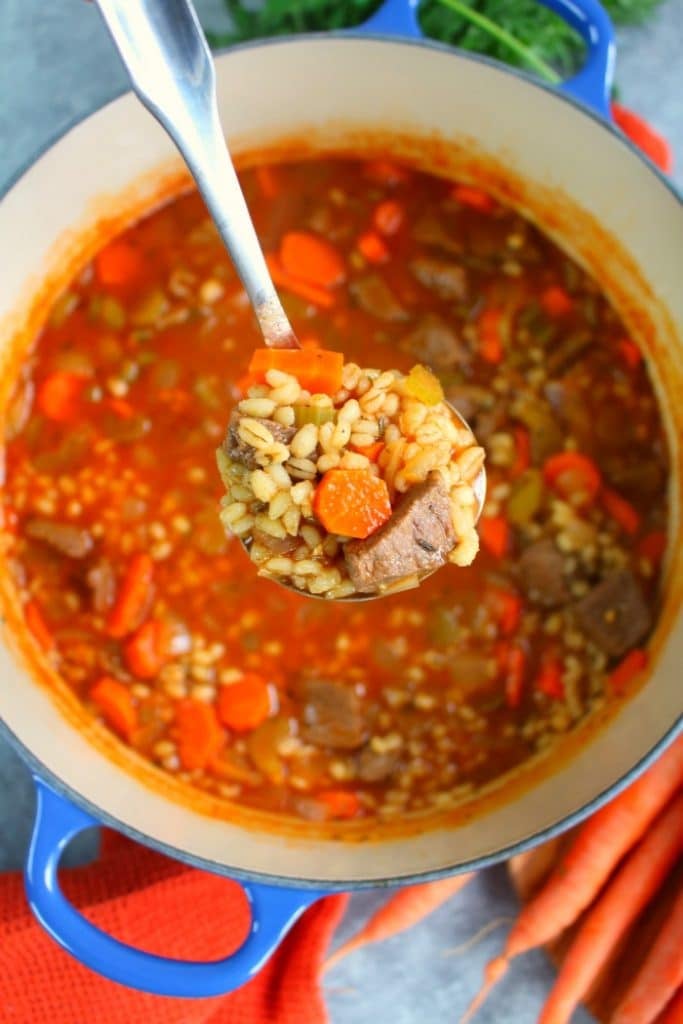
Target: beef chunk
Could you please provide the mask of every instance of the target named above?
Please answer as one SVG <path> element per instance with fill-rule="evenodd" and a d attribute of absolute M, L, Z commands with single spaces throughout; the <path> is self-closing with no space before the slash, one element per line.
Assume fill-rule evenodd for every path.
<path fill-rule="evenodd" d="M 452 327 L 440 316 L 433 314 L 426 314 L 417 325 L 400 343 L 400 348 L 419 360 L 438 370 L 465 363 L 469 360 L 469 352 Z"/>
<path fill-rule="evenodd" d="M 345 559 L 350 578 L 357 590 L 362 593 L 374 593 L 380 587 L 415 573 L 422 573 L 433 570 L 444 564 L 457 539 L 452 526 L 449 495 L 439 477 L 433 474 L 427 481 L 413 488 L 403 496 L 388 522 L 367 539 L 348 542 L 345 547 Z"/>
<path fill-rule="evenodd" d="M 371 783 L 383 781 L 390 777 L 396 768 L 398 761 L 398 751 L 388 751 L 380 754 L 374 750 L 367 744 L 358 754 L 356 760 L 356 766 L 357 776 L 361 781 Z"/>
<path fill-rule="evenodd" d="M 25 533 L 32 538 L 46 543 L 59 552 L 72 558 L 83 558 L 90 553 L 94 545 L 93 538 L 87 530 L 72 524 L 65 524 L 46 519 L 32 518 L 27 521 L 24 528 Z"/>
<path fill-rule="evenodd" d="M 239 462 L 251 470 L 258 467 L 256 460 L 256 449 L 242 440 L 239 435 L 238 429 L 240 421 L 244 418 L 238 410 L 234 410 L 231 416 L 224 448 L 229 458 L 235 462 Z M 272 420 L 266 419 L 258 420 L 272 433 L 275 442 L 289 444 L 296 431 L 296 427 L 286 427 Z"/>
<path fill-rule="evenodd" d="M 563 575 L 564 565 L 563 556 L 550 538 L 538 541 L 527 547 L 520 557 L 517 568 L 520 584 L 528 597 L 536 603 L 544 607 L 551 608 L 564 604 L 569 598 L 569 591 Z"/>
<path fill-rule="evenodd" d="M 430 246 L 458 255 L 463 253 L 463 243 L 454 232 L 452 235 L 444 224 L 443 219 L 431 211 L 420 216 L 415 223 L 412 230 L 412 237 L 418 242 L 424 245 Z"/>
<path fill-rule="evenodd" d="M 361 710 L 360 701 L 350 685 L 326 680 L 311 679 L 303 682 L 299 692 L 303 703 L 301 735 L 306 742 L 319 746 L 340 749 L 355 749 L 361 746 L 367 737 L 368 727 Z"/>
<path fill-rule="evenodd" d="M 378 274 L 370 274 L 350 282 L 349 291 L 352 298 L 361 309 L 380 320 L 388 322 L 395 322 L 408 319 L 409 315 L 394 295 L 384 280 Z"/>
<path fill-rule="evenodd" d="M 441 299 L 459 302 L 466 300 L 468 289 L 466 272 L 464 268 L 455 263 L 436 259 L 421 258 L 413 261 L 410 266 L 413 274 L 424 287 L 436 293 Z"/>
<path fill-rule="evenodd" d="M 644 638 L 651 626 L 651 616 L 640 589 L 632 573 L 626 569 L 612 572 L 575 605 L 576 618 L 586 635 L 610 657 L 620 657 Z"/>

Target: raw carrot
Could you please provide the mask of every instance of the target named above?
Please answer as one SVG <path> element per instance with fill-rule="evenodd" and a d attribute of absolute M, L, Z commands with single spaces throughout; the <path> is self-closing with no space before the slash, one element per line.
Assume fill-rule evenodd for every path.
<path fill-rule="evenodd" d="M 489 309 L 482 312 L 478 319 L 479 351 L 481 358 L 489 364 L 496 365 L 501 362 L 504 353 L 501 332 L 501 324 L 502 314 L 500 310 Z"/>
<path fill-rule="evenodd" d="M 546 484 L 567 500 L 578 505 L 592 504 L 597 497 L 602 485 L 602 481 L 600 471 L 592 459 L 578 452 L 572 451 L 564 451 L 549 457 L 544 463 L 543 474 Z"/>
<path fill-rule="evenodd" d="M 651 1024 L 683 984 L 683 887 L 681 887 L 662 927 L 637 975 L 611 1017 L 610 1024 Z"/>
<path fill-rule="evenodd" d="M 35 601 L 29 601 L 24 607 L 24 617 L 28 628 L 43 651 L 48 652 L 54 648 L 55 644 L 54 639 L 45 621 L 41 610 Z"/>
<path fill-rule="evenodd" d="M 294 277 L 299 278 L 310 284 L 324 288 L 332 288 L 342 283 L 346 277 L 346 270 L 343 258 L 337 249 L 326 239 L 307 231 L 288 231 L 281 240 L 279 255 L 283 269 Z"/>
<path fill-rule="evenodd" d="M 314 393 L 334 394 L 341 388 L 344 359 L 343 354 L 322 349 L 283 349 L 261 348 L 254 351 L 249 366 L 249 375 L 255 383 L 265 383 L 267 370 L 277 369 L 295 376 L 302 387 Z"/>
<path fill-rule="evenodd" d="M 452 190 L 451 194 L 454 199 L 462 205 L 467 206 L 482 213 L 491 213 L 496 207 L 496 201 L 487 193 L 474 187 L 463 185 L 457 185 Z"/>
<path fill-rule="evenodd" d="M 191 699 L 185 699 L 178 702 L 175 709 L 175 722 L 177 738 L 178 753 L 182 766 L 187 770 L 203 769 L 218 753 L 224 742 L 224 734 L 213 706 L 202 701 Z"/>
<path fill-rule="evenodd" d="M 263 677 L 255 673 L 247 672 L 235 683 L 221 687 L 218 697 L 217 708 L 219 717 L 223 724 L 236 732 L 249 732 L 266 720 L 274 710 L 270 687 Z"/>
<path fill-rule="evenodd" d="M 507 552 L 509 544 L 510 530 L 508 521 L 502 516 L 482 516 L 478 525 L 478 532 L 484 546 L 495 558 L 503 558 Z"/>
<path fill-rule="evenodd" d="M 609 676 L 608 683 L 612 691 L 618 694 L 622 693 L 631 681 L 635 677 L 644 671 L 648 663 L 648 651 L 641 649 L 634 649 L 627 654 L 615 669 L 613 669 Z"/>
<path fill-rule="evenodd" d="M 90 698 L 100 711 L 106 723 L 120 735 L 124 740 L 130 740 L 137 725 L 137 713 L 134 700 L 129 690 L 123 683 L 109 676 L 103 676 L 95 682 L 89 693 Z"/>
<path fill-rule="evenodd" d="M 667 538 L 664 531 L 653 531 L 641 539 L 637 546 L 637 551 L 638 557 L 646 559 L 654 566 L 658 565 L 661 561 L 666 550 L 667 542 Z"/>
<path fill-rule="evenodd" d="M 366 446 L 356 446 L 350 443 L 349 448 L 355 452 L 364 455 L 371 462 L 377 462 L 381 453 L 385 447 L 385 443 L 382 441 L 378 441 Z"/>
<path fill-rule="evenodd" d="M 324 805 L 327 819 L 350 820 L 356 816 L 361 806 L 358 796 L 351 791 L 338 789 L 317 792 L 316 798 Z"/>
<path fill-rule="evenodd" d="M 368 231 L 361 234 L 358 238 L 356 244 L 358 250 L 367 262 L 371 264 L 381 264 L 387 262 L 390 257 L 390 252 L 386 244 L 380 235 L 373 231 Z"/>
<path fill-rule="evenodd" d="M 274 254 L 266 254 L 266 262 L 274 283 L 285 290 L 323 309 L 331 309 L 335 304 L 335 296 L 327 289 L 310 283 L 287 272 L 282 265 L 279 258 Z"/>
<path fill-rule="evenodd" d="M 639 514 L 632 504 L 615 491 L 605 486 L 601 492 L 601 502 L 606 512 L 621 528 L 624 532 L 632 536 L 638 532 L 641 520 Z"/>
<path fill-rule="evenodd" d="M 94 263 L 96 276 L 101 284 L 105 286 L 125 286 L 135 281 L 140 275 L 144 269 L 144 261 L 141 252 L 129 242 L 121 240 L 115 240 L 97 254 Z"/>
<path fill-rule="evenodd" d="M 683 852 L 683 794 L 681 794 L 657 820 L 626 860 L 587 915 L 571 945 L 549 997 L 539 1018 L 538 1024 L 566 1024 L 622 937 L 654 896 L 670 870 Z"/>
<path fill-rule="evenodd" d="M 629 370 L 634 371 L 639 367 L 642 361 L 642 353 L 636 344 L 628 338 L 623 338 L 617 344 L 619 353 Z"/>
<path fill-rule="evenodd" d="M 260 190 L 265 198 L 272 199 L 276 197 L 281 190 L 278 174 L 275 168 L 270 165 L 260 165 L 255 168 L 254 174 Z"/>
<path fill-rule="evenodd" d="M 673 158 L 672 151 L 666 139 L 657 132 L 642 118 L 630 110 L 613 101 L 611 105 L 612 114 L 617 125 L 660 169 L 668 174 L 673 168 Z"/>
<path fill-rule="evenodd" d="M 458 892 L 475 876 L 473 872 L 437 881 L 403 888 L 391 896 L 370 918 L 363 927 L 341 946 L 329 957 L 324 966 L 325 971 L 331 968 L 348 955 L 368 944 L 383 941 L 413 927 L 437 909 Z"/>
<path fill-rule="evenodd" d="M 666 1008 L 664 1014 L 657 1020 L 657 1024 L 683 1024 L 683 985 Z"/>
<path fill-rule="evenodd" d="M 373 533 L 391 517 L 392 512 L 388 489 L 385 481 L 373 475 L 368 469 L 334 469 L 325 473 L 314 494 L 313 509 L 315 515 L 328 532 L 347 537 L 362 539 Z"/>
<path fill-rule="evenodd" d="M 550 941 L 576 920 L 595 898 L 618 863 L 647 830 L 650 824 L 669 801 L 683 781 L 683 736 L 677 739 L 652 767 L 616 798 L 592 816 L 582 827 L 579 833 L 540 892 L 521 911 L 507 939 L 503 953 L 487 965 L 484 985 L 467 1010 L 466 1019 L 470 1019 L 486 998 L 491 989 L 506 973 L 510 959 Z"/>
<path fill-rule="evenodd" d="M 543 291 L 540 297 L 540 301 L 541 305 L 547 314 L 555 319 L 566 315 L 572 311 L 574 303 L 571 297 L 561 286 L 555 285 L 547 288 Z"/>
<path fill-rule="evenodd" d="M 514 478 L 519 476 L 528 469 L 531 463 L 531 441 L 529 431 L 523 427 L 517 426 L 513 428 L 513 434 L 515 442 L 515 459 L 513 464 L 510 469 L 510 475 Z"/>
<path fill-rule="evenodd" d="M 60 422 L 68 422 L 76 419 L 80 413 L 79 405 L 82 393 L 88 381 L 87 376 L 66 371 L 55 371 L 47 376 L 38 387 L 36 398 L 37 407 L 42 414 L 48 418 Z"/>
<path fill-rule="evenodd" d="M 132 674 L 142 679 L 154 678 L 167 662 L 169 654 L 167 647 L 167 631 L 163 622 L 155 619 L 150 619 L 138 628 L 126 642 L 123 647 L 123 654 L 126 665 Z"/>
<path fill-rule="evenodd" d="M 374 228 L 382 235 L 390 237 L 396 234 L 402 226 L 405 218 L 405 213 L 403 205 L 397 201 L 392 199 L 388 199 L 378 203 L 373 212 L 372 221 Z"/>
<path fill-rule="evenodd" d="M 153 562 L 147 553 L 137 553 L 131 560 L 118 590 L 117 597 L 108 619 L 107 630 L 110 636 L 120 638 L 135 630 L 141 623 L 153 596 Z"/>
<path fill-rule="evenodd" d="M 507 705 L 513 709 L 520 705 L 523 695 L 526 672 L 526 656 L 522 648 L 516 645 L 512 645 L 507 650 L 503 665 L 505 697 Z"/>
<path fill-rule="evenodd" d="M 390 186 L 394 186 L 402 184 L 408 181 L 411 176 L 409 170 L 386 159 L 378 159 L 366 162 L 364 166 L 364 172 L 365 176 L 380 184 Z"/>
<path fill-rule="evenodd" d="M 537 676 L 535 680 L 535 687 L 538 691 L 551 698 L 557 700 L 563 700 L 565 692 L 564 688 L 562 668 L 561 664 L 557 658 L 552 655 L 543 659 Z"/>

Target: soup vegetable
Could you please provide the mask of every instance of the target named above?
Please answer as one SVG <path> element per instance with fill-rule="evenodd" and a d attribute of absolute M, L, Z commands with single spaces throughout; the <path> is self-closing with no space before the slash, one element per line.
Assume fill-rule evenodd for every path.
<path fill-rule="evenodd" d="M 473 484 L 484 463 L 484 451 L 444 401 L 443 389 L 431 371 L 418 364 L 407 375 L 393 370 L 362 369 L 335 352 L 257 349 L 250 364 L 247 395 L 233 413 L 225 443 L 217 452 L 218 466 L 228 494 L 222 500 L 221 520 L 226 529 L 249 544 L 249 554 L 264 575 L 309 593 L 335 600 L 358 594 L 386 594 L 418 586 L 421 579 L 449 561 L 456 565 L 470 565 L 479 548 L 475 528 L 478 506 Z"/>
<path fill-rule="evenodd" d="M 667 523 L 667 451 L 657 404 L 640 351 L 593 280 L 527 221 L 482 192 L 391 163 L 326 159 L 246 170 L 241 180 L 288 310 L 303 346 L 341 352 L 358 366 L 394 367 L 405 373 L 417 362 L 430 366 L 487 451 L 488 495 L 479 527 L 482 550 L 470 567 L 446 566 L 416 589 L 365 604 L 316 602 L 262 579 L 236 539 L 227 538 L 217 514 L 223 489 L 214 461 L 230 411 L 249 390 L 248 365 L 259 340 L 246 297 L 197 195 L 182 196 L 109 243 L 60 298 L 25 363 L 8 413 L 4 510 L 6 557 L 36 642 L 88 710 L 142 756 L 196 788 L 244 805 L 316 821 L 417 816 L 456 805 L 534 756 L 551 751 L 557 738 L 628 693 L 648 663 L 645 643 L 656 614 Z M 340 269 L 332 279 L 287 258 L 294 234 L 324 241 Z"/>

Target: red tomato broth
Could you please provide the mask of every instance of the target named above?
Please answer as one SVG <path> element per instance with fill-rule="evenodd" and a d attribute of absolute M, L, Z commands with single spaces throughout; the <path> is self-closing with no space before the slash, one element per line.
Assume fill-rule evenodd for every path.
<path fill-rule="evenodd" d="M 487 593 L 501 583 L 519 590 L 511 568 L 520 549 L 519 535 L 502 558 L 483 551 L 471 569 L 444 570 L 418 590 L 360 608 L 325 607 L 259 581 L 238 545 L 226 541 L 216 523 L 220 488 L 212 457 L 236 394 L 231 383 L 244 374 L 258 336 L 234 273 L 197 197 L 179 198 L 124 235 L 146 258 L 139 291 L 128 280 L 125 296 L 106 294 L 123 305 L 125 323 L 111 303 L 104 319 L 96 306 L 102 287 L 86 272 L 70 290 L 80 301 L 62 322 L 47 326 L 36 353 L 35 382 L 57 370 L 88 371 L 89 391 L 77 424 L 46 420 L 34 410 L 9 443 L 7 507 L 20 518 L 14 554 L 57 646 L 60 674 L 85 702 L 96 679 L 111 672 L 132 688 L 140 723 L 132 742 L 136 749 L 193 785 L 252 807 L 311 816 L 322 813 L 314 795 L 344 787 L 360 796 L 358 815 L 421 813 L 447 806 L 524 761 L 574 724 L 565 705 L 533 689 L 544 651 L 559 641 L 542 629 L 537 608 L 525 600 L 517 635 L 526 655 L 526 682 L 515 702 L 507 702 L 497 646 L 505 631 L 488 610 Z M 406 218 L 391 240 L 392 260 L 372 269 L 399 297 L 410 319 L 380 320 L 356 306 L 346 287 L 336 289 L 333 311 L 318 310 L 284 290 L 284 299 L 297 329 L 363 362 L 409 369 L 415 355 L 400 349 L 420 309 L 455 317 L 463 330 L 474 322 L 484 301 L 504 304 L 514 290 L 517 304 L 557 282 L 566 288 L 567 266 L 573 267 L 575 293 L 594 305 L 602 343 L 570 366 L 581 401 L 597 415 L 608 397 L 628 410 L 628 395 L 638 395 L 639 455 L 628 456 L 634 466 L 651 459 L 654 444 L 659 446 L 657 465 L 665 470 L 665 453 L 656 405 L 643 367 L 625 368 L 613 357 L 626 332 L 590 281 L 538 232 L 508 210 L 453 209 L 448 184 L 418 173 L 382 187 L 353 162 L 332 160 L 277 167 L 282 189 L 275 198 L 259 195 L 257 177 L 251 170 L 242 175 L 266 248 L 274 250 L 286 230 L 318 230 L 345 253 L 353 282 L 366 270 L 351 252 L 378 202 L 400 194 Z M 256 770 L 247 739 L 227 731 L 225 738 L 236 766 L 232 781 L 208 769 L 183 771 L 175 752 L 160 754 L 159 743 L 177 744 L 174 706 L 187 697 L 211 701 L 220 673 L 258 672 L 278 692 L 279 718 L 302 721 L 297 686 L 302 664 L 322 667 L 322 674 L 355 688 L 378 739 L 397 733 L 415 750 L 404 756 L 414 768 L 407 791 L 392 781 L 365 782 L 347 774 L 357 755 L 317 749 L 298 759 L 278 757 L 284 781 L 268 781 L 266 758 Z M 22 525 L 37 515 L 91 531 L 98 560 L 114 567 L 118 583 L 135 552 L 148 551 L 154 561 L 154 590 L 148 615 L 173 622 L 193 643 L 193 651 L 177 658 L 154 681 L 134 681 L 125 667 L 121 641 L 106 634 L 106 615 L 95 610 L 84 578 L 86 565 L 24 535 Z M 426 215 L 445 211 L 465 241 L 476 302 L 459 309 L 421 284 L 410 271 L 410 259 L 434 256 L 434 247 L 413 238 L 408 229 Z M 441 367 L 444 384 L 460 395 L 491 383 L 502 368 L 518 387 L 533 364 L 506 340 L 501 365 L 471 358 L 465 374 Z M 509 234 L 522 229 L 544 258 L 525 266 L 520 283 L 491 257 Z M 642 517 L 638 539 L 666 525 L 665 508 L 628 495 Z M 605 663 L 582 696 L 586 715 L 607 700 Z M 589 416 L 580 449 L 601 464 L 605 445 L 591 437 Z M 489 494 L 509 482 L 508 466 L 489 463 Z M 657 568 L 637 566 L 650 603 L 656 594 Z M 575 307 L 564 316 L 557 344 L 582 325 Z M 135 415 L 124 420 L 105 402 L 105 395 L 130 403 Z M 602 528 L 612 529 L 598 506 L 591 513 Z M 333 188 L 354 198 L 342 204 L 329 196 Z M 193 282 L 178 271 L 179 265 L 197 276 Z M 632 541 L 619 539 L 628 557 Z M 204 290 L 207 279 L 224 287 Z M 543 466 L 532 447 L 532 466 Z M 241 771 L 251 782 L 235 782 Z"/>

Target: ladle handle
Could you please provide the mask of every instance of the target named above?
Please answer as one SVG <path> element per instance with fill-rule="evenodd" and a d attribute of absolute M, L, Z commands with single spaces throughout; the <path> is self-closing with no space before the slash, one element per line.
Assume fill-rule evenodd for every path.
<path fill-rule="evenodd" d="M 274 286 L 223 135 L 217 107 L 214 63 L 191 0 L 98 0 L 97 4 L 110 34 L 127 70 L 136 94 L 169 134 L 187 163 L 249 296 L 267 345 L 282 348 L 299 347 Z"/>

